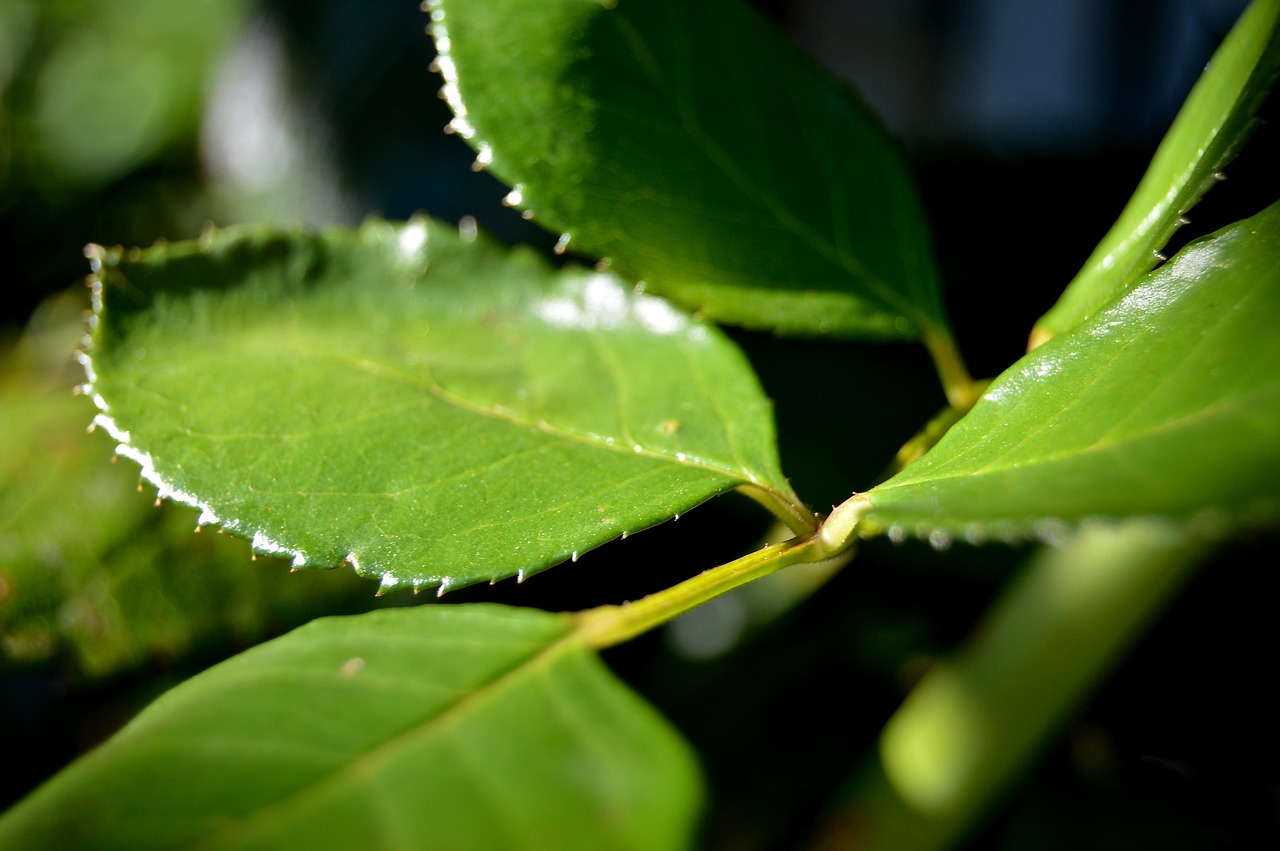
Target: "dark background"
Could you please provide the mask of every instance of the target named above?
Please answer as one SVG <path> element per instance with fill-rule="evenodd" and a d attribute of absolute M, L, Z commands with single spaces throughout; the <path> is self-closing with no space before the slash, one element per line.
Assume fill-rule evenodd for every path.
<path fill-rule="evenodd" d="M 399 219 L 421 210 L 452 221 L 469 214 L 504 240 L 550 248 L 555 240 L 498 203 L 507 188 L 470 168 L 473 152 L 441 130 L 447 121 L 422 14 L 413 0 L 267 0 L 225 13 L 232 36 L 195 89 L 188 114 L 177 114 L 151 143 L 101 166 L 59 160 L 42 136 L 41 98 L 48 97 L 48 68 L 85 13 L 128 15 L 110 2 L 19 3 L 1 11 L 0 94 L 0 253 L 4 258 L 0 340 L 17 333 L 43 297 L 80 285 L 85 242 L 136 244 L 192 237 L 206 220 L 356 223 L 371 212 Z M 1028 328 L 1053 301 L 1123 205 L 1186 92 L 1242 2 L 1107 2 L 1103 0 L 920 0 L 896 3 L 774 0 L 758 4 L 835 72 L 855 82 L 901 138 L 917 168 L 959 341 L 975 375 L 997 374 L 1022 353 Z M 935 555 L 925 545 L 872 543 L 847 570 L 795 611 L 740 633 L 731 608 L 710 645 L 668 631 L 611 651 L 607 659 L 688 734 L 703 758 L 712 792 L 704 838 L 707 848 L 779 848 L 804 846 L 870 749 L 914 668 L 961 642 L 1025 552 L 994 546 Z M 973 839 L 972 848 L 1280 848 L 1280 701 L 1272 692 L 1280 634 L 1275 613 L 1274 537 L 1259 535 L 1218 553 L 1084 708 L 1037 769 Z M 777 405 L 784 466 L 808 502 L 823 508 L 872 483 L 898 444 L 943 404 L 927 359 L 917 347 L 821 344 L 735 332 Z M 5 728 L 0 804 L 11 802 L 124 719 L 160 682 L 175 682 L 235 649 L 214 643 L 189 658 L 141 667 L 104 682 L 82 682 L 51 666 L 7 671 L 0 722 Z M 727 497 L 682 520 L 593 553 L 518 586 L 462 590 L 449 597 L 571 609 L 641 596 L 755 546 L 766 522 L 753 508 Z M 1195 210 L 1183 240 L 1257 211 L 1280 195 L 1275 124 L 1263 126 L 1220 186 Z M 93 132 L 116 107 L 107 92 L 84 92 L 87 151 L 94 150 Z M 811 400 L 828 375 L 850 375 L 848 396 L 816 407 Z"/>

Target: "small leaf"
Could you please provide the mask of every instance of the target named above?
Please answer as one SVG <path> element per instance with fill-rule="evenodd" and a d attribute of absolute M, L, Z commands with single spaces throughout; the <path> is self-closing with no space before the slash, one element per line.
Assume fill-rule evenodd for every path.
<path fill-rule="evenodd" d="M 533 610 L 484 606 L 430 606 L 319 620 L 217 666 L 168 692 L 104 745 L 63 772 L 0 819 L 0 846 L 8 848 L 204 848 L 211 849 L 375 848 L 521 849 L 553 848 L 666 849 L 687 845 L 700 794 L 696 765 L 686 745 L 658 714 L 611 675 L 595 654 L 569 634 L 570 619 Z"/>
<path fill-rule="evenodd" d="M 400 227 L 382 223 L 320 236 L 253 229 L 210 234 L 202 241 L 137 252 L 99 252 L 95 262 L 104 287 L 89 367 L 104 424 L 165 497 L 201 508 L 201 523 L 220 523 L 264 552 L 291 555 L 296 566 L 335 566 L 345 562 L 388 586 L 454 586 L 533 572 L 629 532 L 649 527 L 739 485 L 783 513 L 805 514 L 777 466 L 770 407 L 740 351 L 712 327 L 693 321 L 657 298 L 635 294 L 611 274 L 575 269 L 555 272 L 534 257 L 423 219 Z"/>
<path fill-rule="evenodd" d="M 1276 521 L 1280 509 L 1280 335 L 1280 209 L 1279 204 L 1195 243 L 1084 324 L 1033 351 L 992 383 L 980 402 L 925 456 L 865 495 L 870 504 L 864 531 L 913 530 L 945 541 L 950 535 L 1020 535 L 1059 520 L 1150 515 L 1199 520 L 1212 525 Z"/>
<path fill-rule="evenodd" d="M 1039 320 L 1032 334 L 1032 347 L 1079 324 L 1139 280 L 1161 260 L 1158 254 L 1195 204 L 1221 176 L 1221 171 L 1235 156 L 1256 123 L 1254 114 L 1280 71 L 1280 0 L 1256 0 L 1243 14 L 1206 67 L 1153 158 L 1139 186 L 1118 219 L 1053 308 Z"/>
<path fill-rule="evenodd" d="M 431 11 L 445 94 L 456 114 L 451 127 L 478 149 L 478 162 L 514 186 L 509 201 L 563 237 L 561 242 L 576 251 L 610 259 L 616 269 L 714 320 L 793 334 L 873 338 L 947 337 L 925 221 L 901 152 L 858 96 L 832 79 L 740 0 L 584 2 L 577 0 L 432 0 Z"/>

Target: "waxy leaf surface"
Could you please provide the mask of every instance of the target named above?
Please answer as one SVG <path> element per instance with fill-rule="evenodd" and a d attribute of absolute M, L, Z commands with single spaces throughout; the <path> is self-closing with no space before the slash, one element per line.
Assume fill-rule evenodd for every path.
<path fill-rule="evenodd" d="M 1234 523 L 1273 522 L 1280 513 L 1280 317 L 1280 208 L 1279 204 L 1193 244 L 1087 322 L 1033 351 L 993 382 L 980 402 L 924 457 L 866 495 L 871 504 L 864 529 L 975 536 L 1023 534 L 1053 520 L 1150 515 L 1193 520 L 1215 527 Z"/>
<path fill-rule="evenodd" d="M 1197 201 L 1222 175 L 1221 170 L 1232 160 L 1256 123 L 1253 115 L 1280 71 L 1280 0 L 1254 0 L 1211 59 L 1157 151 L 1143 179 L 1113 227 L 1095 249 L 1056 305 L 1039 320 L 1031 338 L 1034 345 L 1068 330 L 1094 314 L 1159 263 L 1159 253 Z"/>
<path fill-rule="evenodd" d="M 828 76 L 741 0 L 619 0 L 432 0 L 431 12 L 446 96 L 457 116 L 450 126 L 477 148 L 478 162 L 515 187 L 507 200 L 562 237 L 569 249 L 609 259 L 618 270 L 714 320 L 794 334 L 903 339 L 946 333 L 925 221 L 900 150 L 857 95 Z"/>
<path fill-rule="evenodd" d="M 108 742 L 56 777 L 0 819 L 0 846 L 27 849 L 167 848 L 242 849 L 359 848 L 537 849 L 542 848 L 671 849 L 686 846 L 700 796 L 697 770 L 687 746 L 659 715 L 615 678 L 592 651 L 570 636 L 567 616 L 504 607 L 443 605 L 319 620 L 217 666 L 165 694 Z"/>
<path fill-rule="evenodd" d="M 215 523 L 252 540 L 257 551 L 291 556 L 296 566 L 352 565 L 388 586 L 452 586 L 531 573 L 619 536 L 651 526 L 738 485 L 802 526 L 807 519 L 777 466 L 770 406 L 739 350 L 713 328 L 694 321 L 659 299 L 637 294 L 611 274 L 575 269 L 555 272 L 535 257 L 424 219 L 401 226 L 373 222 L 357 231 L 313 235 L 256 230 L 211 234 L 201 241 L 138 252 L 100 252 L 95 262 L 103 289 L 88 368 L 104 424 L 165 497 L 199 507 L 202 523 Z"/>

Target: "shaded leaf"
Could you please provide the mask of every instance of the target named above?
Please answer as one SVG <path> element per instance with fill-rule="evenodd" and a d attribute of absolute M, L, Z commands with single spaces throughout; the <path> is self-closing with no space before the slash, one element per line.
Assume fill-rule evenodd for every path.
<path fill-rule="evenodd" d="M 1202 195 L 1219 179 L 1222 170 L 1235 156 L 1256 123 L 1254 114 L 1280 71 L 1280 0 L 1257 0 L 1244 13 L 1206 67 L 1155 154 L 1139 186 L 1118 219 L 1053 308 L 1039 320 L 1032 334 L 1033 347 L 1090 317 L 1158 264 L 1160 251 Z"/>
<path fill-rule="evenodd" d="M 594 654 L 571 636 L 568 616 L 494 606 L 429 606 L 320 620 L 211 669 L 167 693 L 103 746 L 66 770 L 0 819 L 0 845 L 17 848 L 381 848 L 551 848 L 668 849 L 686 846 L 699 799 L 697 769 L 685 744 L 657 713 L 614 678 Z"/>
<path fill-rule="evenodd" d="M 458 585 L 530 573 L 614 538 L 655 524 L 739 485 L 799 524 L 811 522 L 778 469 L 770 408 L 740 351 L 714 329 L 693 321 L 657 298 L 635 294 L 610 274 L 573 269 L 557 273 L 535 258 L 421 219 L 400 227 L 381 223 L 320 236 L 258 230 L 228 231 L 191 243 L 131 253 L 101 252 L 95 262 L 105 290 L 89 368 L 104 424 L 166 497 L 201 508 L 201 519 L 252 539 L 257 551 L 290 555 L 297 567 L 349 564 L 391 586 Z"/>
<path fill-rule="evenodd" d="M 98 677 L 154 657 L 176 659 L 197 645 L 249 643 L 307 620 L 319 608 L 347 599 L 369 605 L 368 586 L 347 573 L 292 577 L 267 563 L 251 564 L 244 543 L 216 535 L 192 536 L 192 515 L 169 505 L 158 510 L 136 492 L 138 469 L 132 464 L 107 464 L 109 445 L 101 435 L 86 440 L 85 427 L 93 415 L 92 404 L 69 393 L 74 381 L 71 346 L 81 333 L 80 305 L 63 303 L 75 319 L 28 335 L 14 351 L 0 359 L 0 409 L 10 415 L 0 418 L 0 661 L 25 664 L 58 655 L 71 657 L 79 670 Z"/>
<path fill-rule="evenodd" d="M 1082 325 L 1034 350 L 993 382 L 980 402 L 925 456 L 867 494 L 866 532 L 892 528 L 945 535 L 1020 535 L 1046 521 L 1148 515 L 1199 520 L 1215 527 L 1222 522 L 1272 522 L 1280 512 L 1280 347 L 1280 206 L 1279 202 L 1258 215 L 1189 245 L 1178 256 Z"/>
<path fill-rule="evenodd" d="M 515 186 L 508 200 L 554 231 L 574 250 L 610 259 L 615 268 L 714 320 L 794 334 L 886 338 L 946 334 L 926 225 L 900 151 L 856 94 L 827 75 L 740 0 L 587 2 L 575 0 L 432 0 L 432 19 L 446 95 L 457 116 L 450 126 L 477 147 L 479 163 Z"/>
<path fill-rule="evenodd" d="M 40 48 L 17 53 L 20 74 L 31 80 L 31 93 L 9 101 L 22 144 L 12 146 L 18 179 L 92 186 L 110 183 L 152 158 L 169 143 L 193 142 L 211 69 L 244 21 L 251 6 L 246 0 L 198 0 L 176 7 L 161 0 L 79 0 L 75 2 L 38 2 L 33 26 Z M 0 169 L 0 186 L 6 176 Z"/>

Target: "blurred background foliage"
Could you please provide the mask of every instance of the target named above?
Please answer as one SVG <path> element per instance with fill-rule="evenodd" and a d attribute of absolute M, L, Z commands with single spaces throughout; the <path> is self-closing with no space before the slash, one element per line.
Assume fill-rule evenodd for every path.
<path fill-rule="evenodd" d="M 555 240 L 499 204 L 506 188 L 470 168 L 473 153 L 441 130 L 448 120 L 417 0 L 189 0 L 0 0 L 0 250 L 5 258 L 0 326 L 0 753 L 5 753 L 0 805 L 6 805 L 105 736 L 164 688 L 224 657 L 317 615 L 419 602 L 408 594 L 381 598 L 347 571 L 289 573 L 285 563 L 250 559 L 246 543 L 209 533 L 193 535 L 194 512 L 138 495 L 136 468 L 112 464 L 109 438 L 84 434 L 93 406 L 70 392 L 81 379 L 72 355 L 81 332 L 85 243 L 141 245 L 196 236 L 204 224 L 262 221 L 318 226 L 424 211 L 451 221 L 470 214 L 501 239 L 549 248 Z M 1054 299 L 1123 204 L 1200 67 L 1245 3 L 1240 0 L 896 0 L 769 0 L 757 4 L 836 73 L 855 82 L 903 141 L 918 167 L 958 336 L 975 374 L 995 374 L 1021 355 L 1031 323 Z M 609 652 L 608 660 L 682 728 L 702 754 L 712 794 L 702 842 L 706 848 L 791 848 L 837 839 L 822 832 L 903 693 L 928 665 L 964 640 L 1027 551 L 997 546 L 932 553 L 925 544 L 872 542 L 814 598 L 799 602 L 822 577 L 790 571 L 706 606 L 671 628 Z M 1041 765 L 970 842 L 977 849 L 1280 847 L 1280 702 L 1270 689 L 1280 637 L 1275 614 L 1274 537 L 1260 536 L 1219 553 L 1056 742 Z M 944 403 L 924 352 L 909 346 L 830 345 L 735 332 L 777 405 L 783 460 L 800 494 L 821 509 L 874 482 L 897 446 Z M 758 545 L 768 523 L 755 508 L 728 496 L 681 520 L 561 566 L 526 584 L 464 589 L 446 597 L 570 609 L 639 597 Z M 1280 194 L 1275 125 L 1262 127 L 1220 187 L 1192 215 L 1199 234 L 1256 211 Z M 847 398 L 816 410 L 811 401 L 834 374 L 848 376 Z"/>

